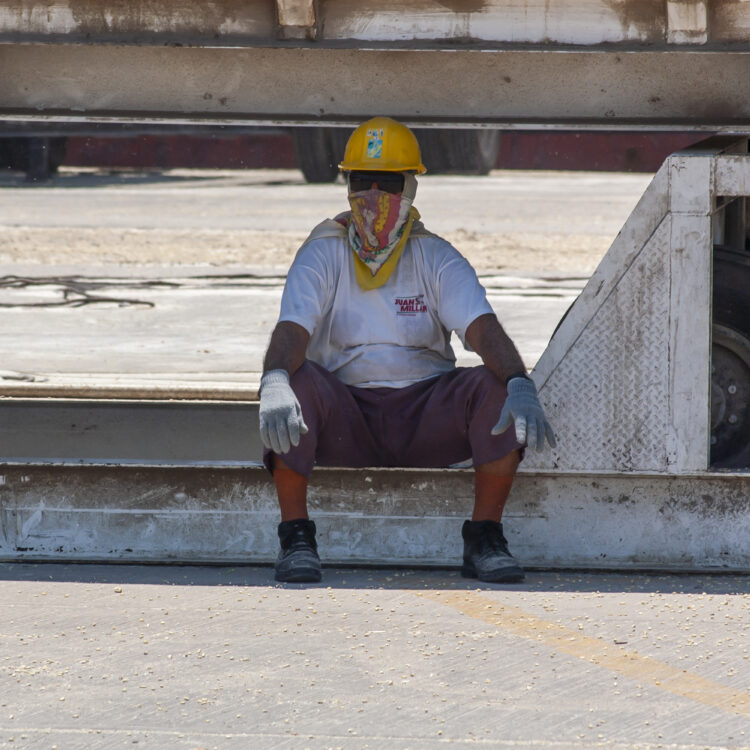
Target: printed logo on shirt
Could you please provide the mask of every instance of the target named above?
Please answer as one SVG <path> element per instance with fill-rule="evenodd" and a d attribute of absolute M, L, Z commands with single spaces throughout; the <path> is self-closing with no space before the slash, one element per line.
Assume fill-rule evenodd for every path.
<path fill-rule="evenodd" d="M 399 297 L 395 298 L 396 314 L 401 315 L 414 316 L 420 313 L 427 313 L 427 306 L 424 302 L 424 294 L 414 296 L 408 297 Z"/>

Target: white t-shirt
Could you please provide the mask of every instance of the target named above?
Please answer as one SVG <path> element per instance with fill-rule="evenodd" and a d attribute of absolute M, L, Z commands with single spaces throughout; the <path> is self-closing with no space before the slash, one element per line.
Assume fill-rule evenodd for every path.
<path fill-rule="evenodd" d="M 291 321 L 303 327 L 311 334 L 306 356 L 334 374 L 346 384 L 361 387 L 402 387 L 455 369 L 455 356 L 450 345 L 450 332 L 455 331 L 463 343 L 466 329 L 478 316 L 494 312 L 486 299 L 485 291 L 468 261 L 448 242 L 426 231 L 419 225 L 415 226 L 393 273 L 386 283 L 377 289 L 363 291 L 356 280 L 353 255 L 343 226 L 331 219 L 318 226 L 299 250 L 289 271 L 282 298 L 279 321 Z"/>

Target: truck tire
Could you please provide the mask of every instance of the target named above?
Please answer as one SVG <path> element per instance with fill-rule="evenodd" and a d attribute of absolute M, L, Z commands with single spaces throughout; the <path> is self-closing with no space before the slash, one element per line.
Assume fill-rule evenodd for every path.
<path fill-rule="evenodd" d="M 4 165 L 14 170 L 25 172 L 29 181 L 39 181 L 46 180 L 56 173 L 65 158 L 67 141 L 66 137 L 12 137 L 3 140 Z"/>
<path fill-rule="evenodd" d="M 711 465 L 717 468 L 750 468 L 750 253 L 740 251 L 716 250 L 714 256 L 714 276 L 711 377 Z"/>
<path fill-rule="evenodd" d="M 485 175 L 496 166 L 500 145 L 500 131 L 485 129 L 416 129 L 415 134 L 420 144 L 423 160 L 429 173 L 435 174 L 444 173 Z"/>
<path fill-rule="evenodd" d="M 337 165 L 343 161 L 346 145 L 354 129 L 345 127 L 343 128 L 328 128 L 328 135 L 335 164 Z"/>
<path fill-rule="evenodd" d="M 496 165 L 500 144 L 500 132 L 496 130 L 478 129 L 446 129 L 431 128 L 413 130 L 419 143 L 423 161 L 429 173 L 434 174 L 448 173 L 459 174 L 486 175 Z M 343 158 L 344 150 L 352 128 L 297 127 L 292 131 L 297 164 L 307 181 L 311 183 L 333 182 L 338 174 L 338 165 Z"/>
<path fill-rule="evenodd" d="M 334 154 L 330 128 L 318 127 L 298 127 L 293 129 L 293 139 L 297 165 L 308 183 L 324 183 L 333 182 L 339 173 L 338 166 L 339 161 Z"/>

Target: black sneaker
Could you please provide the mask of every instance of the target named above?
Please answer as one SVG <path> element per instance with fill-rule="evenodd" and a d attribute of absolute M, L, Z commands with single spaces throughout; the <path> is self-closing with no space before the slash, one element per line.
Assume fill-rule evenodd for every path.
<path fill-rule="evenodd" d="M 316 531 L 315 523 L 308 519 L 296 519 L 291 521 L 281 522 L 278 527 L 278 531 L 281 547 L 278 557 L 275 563 L 275 580 L 281 582 L 320 582 L 322 577 L 320 559 L 317 552 L 317 545 L 315 537 Z"/>
<path fill-rule="evenodd" d="M 486 582 L 521 582 L 526 574 L 509 552 L 507 541 L 504 536 L 502 524 L 492 521 L 467 521 L 462 526 L 462 536 L 464 540 L 463 566 L 461 570 L 462 576 Z"/>

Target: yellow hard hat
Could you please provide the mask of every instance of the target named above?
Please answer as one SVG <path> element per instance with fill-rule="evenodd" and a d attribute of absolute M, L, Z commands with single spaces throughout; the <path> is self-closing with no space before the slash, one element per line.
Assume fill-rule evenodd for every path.
<path fill-rule="evenodd" d="M 358 170 L 426 173 L 426 169 L 421 160 L 421 153 L 416 137 L 408 127 L 388 117 L 375 117 L 358 126 L 348 140 L 343 161 L 339 165 L 340 169 L 345 171 Z"/>

